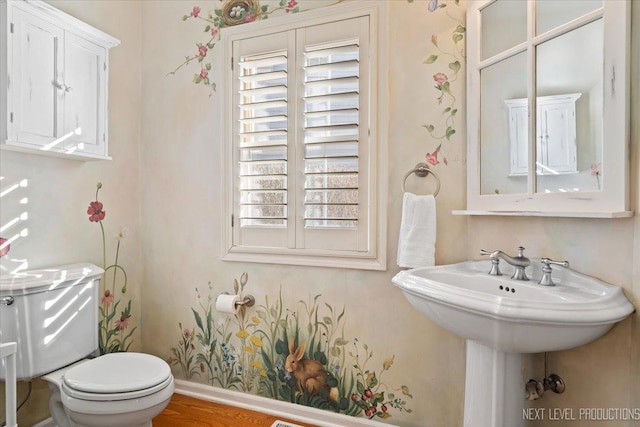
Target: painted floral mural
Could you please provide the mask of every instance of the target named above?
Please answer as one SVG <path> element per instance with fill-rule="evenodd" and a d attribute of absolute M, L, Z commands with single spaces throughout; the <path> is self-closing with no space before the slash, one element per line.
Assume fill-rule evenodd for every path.
<path fill-rule="evenodd" d="M 192 20 L 199 20 L 204 26 L 205 39 L 196 43 L 197 52 L 186 56 L 183 62 L 169 74 L 174 76 L 177 71 L 195 61 L 200 67 L 193 76 L 193 83 L 201 84 L 215 90 L 217 86 L 210 75 L 212 64 L 207 58 L 210 50 L 214 48 L 220 36 L 219 31 L 225 27 L 238 25 L 265 19 L 275 12 L 280 11 L 287 13 L 296 13 L 301 10 L 297 0 L 280 0 L 278 6 L 271 6 L 267 4 L 261 5 L 259 0 L 226 0 L 220 8 L 215 8 L 210 12 L 206 13 L 198 6 L 194 6 L 190 12 L 182 17 L 183 21 Z M 338 4 L 344 0 L 337 0 Z"/>
<path fill-rule="evenodd" d="M 105 273 L 100 285 L 99 318 L 99 348 L 101 354 L 127 351 L 131 344 L 132 336 L 137 327 L 130 328 L 131 316 L 131 299 L 125 303 L 123 298 L 127 291 L 127 275 L 125 270 L 119 263 L 120 246 L 126 239 L 128 231 L 125 227 L 115 233 L 116 249 L 113 264 L 107 265 L 105 228 L 103 224 L 106 214 L 103 203 L 98 200 L 99 192 L 103 184 L 99 182 L 96 187 L 95 200 L 90 202 L 87 212 L 90 222 L 98 223 L 100 227 L 102 240 L 103 266 Z"/>
<path fill-rule="evenodd" d="M 426 4 L 429 13 L 443 13 L 456 26 L 446 35 L 431 34 L 429 54 L 423 62 L 433 71 L 434 88 L 437 92 L 436 101 L 441 113 L 442 120 L 430 122 L 422 125 L 429 135 L 428 144 L 438 144 L 425 154 L 427 164 L 434 166 L 439 165 L 441 158 L 444 165 L 449 165 L 448 150 L 445 142 L 450 142 L 457 130 L 456 118 L 460 107 L 459 102 L 454 93 L 453 86 L 464 83 L 460 79 L 466 57 L 465 48 L 466 25 L 463 19 L 458 17 L 459 13 L 451 13 L 449 9 L 460 6 L 460 0 L 427 0 L 414 3 Z M 194 62 L 200 66 L 193 75 L 193 83 L 201 84 L 215 90 L 216 84 L 210 74 L 213 64 L 206 58 L 219 40 L 220 29 L 229 26 L 238 25 L 266 19 L 275 12 L 295 13 L 301 11 L 298 0 L 280 0 L 277 7 L 262 3 L 258 0 L 225 0 L 220 8 L 214 8 L 212 12 L 204 13 L 200 6 L 194 6 L 190 12 L 182 17 L 183 21 L 198 20 L 203 22 L 206 39 L 196 43 L 196 52 L 185 56 L 185 60 L 168 74 L 173 76 L 182 68 Z M 337 0 L 334 4 L 340 3 L 345 0 Z M 406 0 L 411 4 L 416 0 Z"/>
<path fill-rule="evenodd" d="M 454 29 L 443 37 L 439 34 L 432 34 L 430 38 L 430 53 L 423 63 L 428 66 L 434 71 L 433 78 L 437 104 L 441 112 L 442 121 L 428 123 L 423 125 L 430 137 L 429 142 L 438 144 L 432 152 L 427 152 L 426 157 L 427 163 L 434 166 L 440 164 L 439 155 L 444 164 L 448 166 L 447 147 L 443 146 L 443 142 L 450 142 L 457 129 L 456 119 L 460 106 L 460 102 L 454 94 L 453 85 L 464 84 L 464 73 L 460 73 L 465 62 L 465 47 L 466 23 L 449 12 L 452 7 L 460 7 L 460 0 L 454 0 L 446 2 L 441 0 L 430 0 L 427 4 L 428 12 L 433 13 L 441 13 L 446 14 L 450 21 L 456 25 Z"/>
<path fill-rule="evenodd" d="M 282 291 L 274 301 L 265 295 L 263 304 L 248 308 L 242 306 L 235 315 L 224 315 L 214 311 L 214 287 L 209 283 L 206 296 L 196 289 L 198 305 L 191 309 L 194 325 L 178 324 L 179 336 L 168 360 L 187 380 L 198 378 L 211 385 L 341 413 L 351 416 L 384 419 L 390 418 L 393 412 L 411 412 L 408 403 L 412 396 L 407 385 L 395 386 L 386 382 L 385 373 L 391 369 L 395 361 L 394 355 L 385 358 L 380 366 L 372 367 L 374 352 L 367 344 L 345 335 L 346 310 L 336 308 L 324 301 L 321 295 L 316 295 L 305 301 L 299 301 L 295 308 L 284 307 Z M 249 276 L 244 273 L 233 284 L 233 292 L 243 299 Z"/>

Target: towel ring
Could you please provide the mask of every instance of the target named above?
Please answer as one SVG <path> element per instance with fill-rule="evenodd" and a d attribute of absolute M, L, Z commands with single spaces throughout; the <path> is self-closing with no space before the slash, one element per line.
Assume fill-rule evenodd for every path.
<path fill-rule="evenodd" d="M 414 173 L 419 177 L 425 177 L 429 174 L 433 175 L 436 181 L 436 187 L 434 193 L 433 191 L 433 196 L 436 197 L 440 190 L 440 180 L 437 174 L 432 170 L 429 167 L 426 163 L 418 163 L 415 168 L 406 173 L 403 179 L 401 186 L 402 192 L 406 192 L 405 186 L 407 178 Z"/>

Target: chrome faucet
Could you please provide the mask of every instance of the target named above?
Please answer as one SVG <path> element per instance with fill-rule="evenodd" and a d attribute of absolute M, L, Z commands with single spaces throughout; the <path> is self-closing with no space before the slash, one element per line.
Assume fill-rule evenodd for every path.
<path fill-rule="evenodd" d="M 483 249 L 480 250 L 481 255 L 488 255 L 492 264 L 489 274 L 492 275 L 502 275 L 499 269 L 499 260 L 502 259 L 509 264 L 515 267 L 515 272 L 511 278 L 514 280 L 528 281 L 529 280 L 524 269 L 530 265 L 530 259 L 524 256 L 524 247 L 518 246 L 518 256 L 512 257 L 499 250 L 493 251 L 487 251 Z"/>

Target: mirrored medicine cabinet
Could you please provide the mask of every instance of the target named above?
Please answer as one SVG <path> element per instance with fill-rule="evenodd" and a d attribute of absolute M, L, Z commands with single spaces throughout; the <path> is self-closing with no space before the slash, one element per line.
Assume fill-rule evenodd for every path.
<path fill-rule="evenodd" d="M 467 211 L 456 211 L 464 214 L 592 217 L 623 217 L 633 215 L 629 210 L 629 61 L 630 1 L 579 0 L 480 0 L 470 2 L 467 13 L 468 161 Z"/>

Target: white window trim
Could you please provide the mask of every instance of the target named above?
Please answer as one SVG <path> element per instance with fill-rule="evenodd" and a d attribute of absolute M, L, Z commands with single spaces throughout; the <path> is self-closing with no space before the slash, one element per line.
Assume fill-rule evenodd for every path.
<path fill-rule="evenodd" d="M 358 253 L 332 250 L 292 249 L 276 247 L 251 247 L 234 245 L 232 221 L 234 209 L 234 189 L 233 146 L 233 128 L 231 121 L 232 90 L 223 89 L 223 108 L 220 108 L 222 128 L 221 137 L 222 152 L 221 161 L 223 200 L 222 260 L 229 261 L 314 266 L 370 270 L 386 270 L 388 169 L 387 161 L 388 119 L 387 98 L 388 84 L 387 4 L 383 1 L 355 1 L 238 26 L 225 28 L 221 31 L 222 59 L 230 62 L 232 46 L 229 40 L 233 35 L 240 34 L 244 37 L 259 36 L 266 32 L 285 31 L 304 25 L 316 25 L 326 22 L 328 17 L 345 19 L 368 15 L 370 19 L 370 34 L 372 74 L 376 73 L 375 86 L 371 86 L 371 116 L 370 139 L 375 142 L 371 145 L 371 160 L 370 181 L 376 183 L 375 194 L 370 194 L 370 204 L 369 218 L 372 223 L 369 248 L 367 252 Z M 233 76 L 225 62 L 223 88 L 231 88 Z"/>

